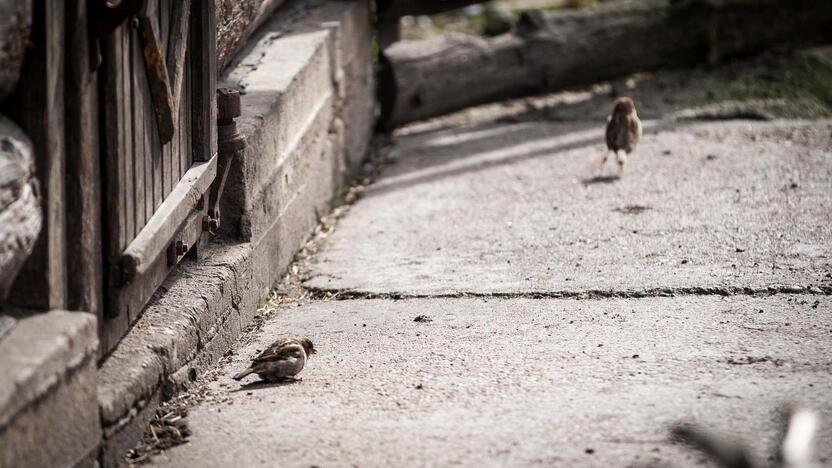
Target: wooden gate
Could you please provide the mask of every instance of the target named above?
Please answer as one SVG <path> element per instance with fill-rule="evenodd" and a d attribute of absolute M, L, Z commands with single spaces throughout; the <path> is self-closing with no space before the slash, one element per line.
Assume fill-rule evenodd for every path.
<path fill-rule="evenodd" d="M 101 111 L 103 194 L 106 291 L 105 317 L 102 329 L 101 349 L 105 354 L 113 348 L 137 318 L 148 301 L 177 262 L 205 238 L 203 226 L 210 226 L 208 192 L 216 174 L 216 64 L 214 2 L 209 0 L 143 0 L 135 3 L 141 7 L 100 40 L 102 54 Z"/>

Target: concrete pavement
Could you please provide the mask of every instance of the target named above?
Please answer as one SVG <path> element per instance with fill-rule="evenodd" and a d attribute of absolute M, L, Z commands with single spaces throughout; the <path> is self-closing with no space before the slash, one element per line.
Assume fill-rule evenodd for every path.
<path fill-rule="evenodd" d="M 538 121 L 483 124 L 417 133 L 397 138 L 394 163 L 340 222 L 311 267 L 305 286 L 322 298 L 330 292 L 347 300 L 319 300 L 281 310 L 231 356 L 207 387 L 207 399 L 190 411 L 191 442 L 153 459 L 160 466 L 686 466 L 703 464 L 702 457 L 667 441 L 667 425 L 684 419 L 741 436 L 764 458 L 776 438 L 778 404 L 799 400 L 819 410 L 822 420 L 815 451 L 820 464 L 832 463 L 832 321 L 828 318 L 832 305 L 832 122 L 733 122 L 674 124 L 648 122 L 644 141 L 621 179 L 598 176 L 602 124 Z M 311 336 L 319 350 L 296 385 L 240 385 L 229 378 L 275 338 L 295 334 Z"/>
<path fill-rule="evenodd" d="M 624 466 L 663 462 L 686 467 L 700 458 L 667 442 L 666 426 L 686 417 L 725 431 L 736 431 L 762 453 L 776 439 L 776 404 L 799 396 L 831 419 L 832 372 L 828 297 L 792 295 L 768 298 L 704 297 L 590 300 L 464 298 L 460 299 L 368 300 L 320 302 L 286 311 L 265 325 L 256 341 L 239 351 L 210 389 L 224 398 L 194 409 L 189 417 L 193 433 L 190 443 L 156 459 L 163 466 Z M 299 384 L 243 387 L 229 377 L 274 336 L 297 333 L 313 336 L 320 351 L 310 362 Z M 832 425 L 825 424 L 821 440 L 830 441 Z M 822 457 L 832 457 L 828 444 L 819 448 Z M 414 322 L 418 315 L 428 315 L 430 322 Z"/>
<path fill-rule="evenodd" d="M 644 140 L 631 159 L 621 180 L 599 177 L 598 164 L 603 153 L 603 124 L 542 122 L 492 124 L 427 132 L 400 139 L 393 154 L 398 160 L 338 227 L 306 286 L 317 288 L 387 294 L 528 293 L 631 292 L 746 288 L 750 289 L 832 287 L 832 127 L 831 123 L 755 123 L 740 121 L 672 125 L 647 121 Z"/>

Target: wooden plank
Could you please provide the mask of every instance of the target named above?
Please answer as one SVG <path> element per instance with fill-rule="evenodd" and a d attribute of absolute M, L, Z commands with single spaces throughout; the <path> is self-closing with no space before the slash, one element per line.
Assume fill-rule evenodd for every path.
<path fill-rule="evenodd" d="M 183 99 L 178 105 L 178 113 L 177 150 L 172 162 L 173 167 L 174 177 L 178 182 L 184 173 L 182 169 L 184 165 L 183 160 L 184 155 L 187 150 L 186 140 L 186 136 L 190 134 L 190 129 L 187 123 L 186 108 L 187 110 L 185 99 Z"/>
<path fill-rule="evenodd" d="M 182 150 L 180 153 L 180 176 L 184 174 L 191 165 L 192 159 L 192 152 L 191 135 L 193 130 L 191 116 L 192 112 L 191 105 L 191 68 L 189 64 L 184 70 L 184 75 L 183 79 L 184 83 L 182 98 L 182 116 L 183 114 L 182 126 L 187 129 L 187 132 L 182 132 Z"/>
<path fill-rule="evenodd" d="M 158 0 L 158 5 L 157 9 L 158 15 L 158 27 L 161 50 L 166 51 L 168 47 L 170 32 L 170 15 L 172 8 L 170 0 Z"/>
<path fill-rule="evenodd" d="M 40 0 L 33 2 L 32 30 L 21 73 L 26 79 L 19 82 L 15 93 L 4 102 L 4 112 L 15 120 L 32 141 L 36 156 L 36 173 L 39 180 L 44 210 L 44 223 L 33 253 L 28 259 L 12 288 L 9 303 L 24 307 L 50 309 L 66 307 L 67 286 L 66 279 L 65 184 L 64 103 L 64 0 Z"/>
<path fill-rule="evenodd" d="M 218 71 L 217 66 L 216 37 L 218 33 L 215 26 L 215 9 L 214 0 L 192 2 L 193 32 L 190 36 L 191 64 L 192 69 L 200 72 L 191 74 L 192 98 L 192 161 L 207 161 L 217 154 L 216 113 L 216 79 Z"/>
<path fill-rule="evenodd" d="M 175 2 L 171 12 L 172 18 L 172 24 L 169 42 L 167 48 L 167 55 L 166 60 L 173 96 L 174 107 L 178 109 L 181 103 L 184 78 L 184 72 L 189 33 L 190 17 L 190 0 L 180 0 Z"/>
<path fill-rule="evenodd" d="M 133 72 L 131 47 L 139 42 L 135 38 L 135 32 L 130 28 L 123 28 L 122 58 L 122 73 L 121 77 L 125 91 L 123 113 L 124 130 L 125 134 L 123 151 L 120 162 L 123 166 L 123 176 L 124 204 L 122 208 L 125 213 L 125 238 L 128 244 L 136 235 L 135 220 L 134 181 L 135 177 L 133 167 L 133 155 L 135 146 L 134 131 L 135 127 L 132 112 L 134 91 L 132 87 L 132 76 Z"/>
<path fill-rule="evenodd" d="M 168 196 L 173 188 L 171 173 L 171 155 L 177 135 L 177 114 L 172 114 L 173 129 L 172 140 L 165 142 L 163 139 L 162 156 L 162 190 L 163 198 L 162 205 L 164 205 L 164 201 Z M 166 0 L 158 0 L 158 14 L 161 52 L 165 55 L 167 51 L 170 33 L 170 22 L 171 4 Z M 170 88 L 171 112 L 175 112 L 175 102 L 173 98 L 173 92 Z M 168 72 L 166 56 L 163 62 L 165 65 L 165 71 Z M 170 78 L 168 75 L 168 86 L 170 86 Z"/>
<path fill-rule="evenodd" d="M 122 269 L 125 273 L 125 282 L 130 282 L 137 276 L 145 273 L 159 255 L 163 255 L 175 235 L 182 224 L 198 205 L 201 197 L 207 192 L 216 175 L 216 156 L 209 161 L 195 164 L 185 175 L 133 242 L 126 249 L 122 258 Z"/>
<path fill-rule="evenodd" d="M 162 182 L 163 178 L 163 173 L 162 169 L 163 161 L 163 145 L 160 138 L 156 121 L 151 122 L 153 145 L 154 150 L 153 155 L 153 179 L 154 185 L 153 189 L 154 207 L 154 212 L 160 207 L 164 199 Z M 152 111 L 153 107 L 152 100 L 149 107 Z"/>
<path fill-rule="evenodd" d="M 170 9 L 171 21 L 170 35 L 168 44 L 166 61 L 173 95 L 174 108 L 177 114 L 177 123 L 176 136 L 172 145 L 170 162 L 172 187 L 184 175 L 182 160 L 183 154 L 188 147 L 184 144 L 186 135 L 190 135 L 190 128 L 185 123 L 186 117 L 183 102 L 183 94 L 185 71 L 185 64 L 188 41 L 190 18 L 190 0 L 173 1 L 173 8 Z"/>
<path fill-rule="evenodd" d="M 104 224 L 103 240 L 105 247 L 105 269 L 106 287 L 109 292 L 113 292 L 120 282 L 119 258 L 126 244 L 123 227 L 125 214 L 122 209 L 124 193 L 122 189 L 120 161 L 124 145 L 123 141 L 124 135 L 121 109 L 124 105 L 124 94 L 123 83 L 120 77 L 122 54 L 121 40 L 125 26 L 121 26 L 110 34 L 102 37 L 102 46 L 103 60 L 101 74 L 103 81 L 102 88 L 103 98 L 104 154 L 102 159 L 104 182 L 103 186 Z M 104 315 L 109 319 L 103 326 L 103 338 L 112 325 L 112 321 L 118 317 L 118 310 L 112 305 L 111 294 L 106 294 L 107 302 Z M 107 348 L 102 341 L 102 350 Z"/>
<path fill-rule="evenodd" d="M 159 153 L 159 149 L 153 137 L 159 138 L 156 132 L 155 122 L 153 120 L 153 111 L 149 97 L 150 93 L 147 87 L 147 78 L 142 78 L 142 94 L 142 111 L 144 126 L 144 133 L 143 131 L 145 153 L 144 158 L 145 163 L 144 172 L 144 183 L 145 187 L 144 191 L 145 225 L 156 210 L 156 203 L 154 195 L 154 161 Z"/>
<path fill-rule="evenodd" d="M 145 164 L 149 162 L 145 146 L 146 134 L 148 127 L 144 114 L 145 102 L 146 78 L 143 72 L 143 57 L 139 47 L 131 47 L 130 52 L 133 67 L 131 93 L 133 104 L 132 108 L 134 125 L 134 160 L 134 174 L 135 228 L 137 233 L 144 226 L 149 216 L 146 209 L 146 188 L 145 179 L 146 169 Z"/>
<path fill-rule="evenodd" d="M 102 227 L 101 204 L 101 174 L 99 148 L 98 101 L 98 88 L 97 73 L 91 71 L 88 13 L 86 0 L 69 0 L 66 4 L 67 31 L 66 96 L 66 206 L 74 207 L 67 214 L 67 228 L 68 250 L 74 254 L 67 256 L 68 270 L 73 273 L 68 276 L 68 309 L 88 311 L 98 317 L 99 329 L 104 322 Z"/>
<path fill-rule="evenodd" d="M 172 176 L 171 162 L 173 155 L 174 146 L 177 141 L 176 136 L 176 132 L 174 132 L 174 139 L 164 145 L 163 150 L 162 164 L 163 178 L 162 182 L 163 184 L 163 195 L 165 198 L 170 194 L 173 189 L 174 183 Z"/>

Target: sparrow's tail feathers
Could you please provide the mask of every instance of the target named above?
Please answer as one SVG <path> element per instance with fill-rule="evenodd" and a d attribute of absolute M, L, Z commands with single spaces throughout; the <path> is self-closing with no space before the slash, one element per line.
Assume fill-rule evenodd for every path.
<path fill-rule="evenodd" d="M 814 412 L 806 408 L 792 406 L 786 409 L 784 416 L 784 427 L 779 446 L 777 458 L 783 466 L 791 468 L 801 468 L 811 466 L 812 462 L 812 440 L 818 425 L 818 418 Z"/>
<path fill-rule="evenodd" d="M 751 468 L 753 465 L 749 454 L 742 444 L 734 440 L 712 434 L 696 426 L 689 424 L 680 424 L 672 428 L 672 438 L 704 453 L 717 463 L 717 466 L 724 468 Z"/>
<path fill-rule="evenodd" d="M 238 381 L 242 379 L 248 375 L 254 372 L 254 368 L 249 368 L 232 377 L 234 378 L 233 379 Z"/>

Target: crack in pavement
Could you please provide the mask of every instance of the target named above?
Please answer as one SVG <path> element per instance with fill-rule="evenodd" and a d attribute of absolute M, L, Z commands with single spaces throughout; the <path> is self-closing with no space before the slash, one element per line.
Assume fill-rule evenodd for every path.
<path fill-rule="evenodd" d="M 596 290 L 570 291 L 516 292 L 486 292 L 462 291 L 450 293 L 428 294 L 397 292 L 376 293 L 367 291 L 323 288 L 303 286 L 309 300 L 355 300 L 370 299 L 393 300 L 418 299 L 490 298 L 507 299 L 606 299 L 623 298 L 627 299 L 640 298 L 692 296 L 767 296 L 779 294 L 793 294 L 827 296 L 832 295 L 832 286 L 797 286 L 776 285 L 767 287 L 695 287 L 673 288 L 652 288 L 634 291 Z"/>

